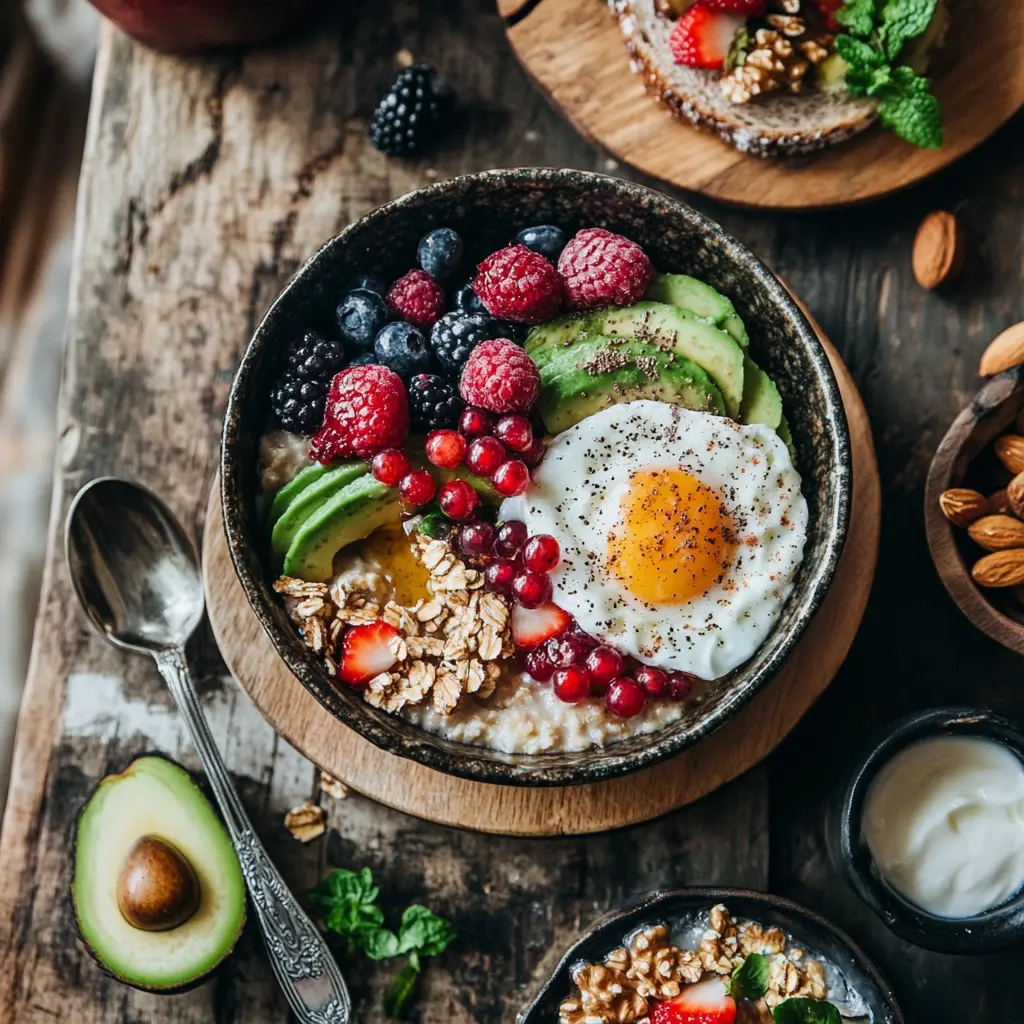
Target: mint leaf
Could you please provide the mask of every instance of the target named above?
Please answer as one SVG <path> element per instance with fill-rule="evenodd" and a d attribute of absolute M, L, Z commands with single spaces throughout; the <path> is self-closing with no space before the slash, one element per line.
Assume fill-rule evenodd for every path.
<path fill-rule="evenodd" d="M 882 23 L 880 27 L 880 34 L 886 53 L 890 60 L 896 59 L 906 42 L 923 34 L 933 18 L 938 0 L 888 0 L 882 10 Z"/>
<path fill-rule="evenodd" d="M 373 932 L 365 934 L 362 938 L 362 951 L 370 958 L 375 960 L 388 959 L 399 955 L 401 951 L 398 937 L 388 929 L 381 928 Z"/>
<path fill-rule="evenodd" d="M 444 952 L 455 938 L 455 930 L 450 922 L 436 915 L 426 907 L 419 905 L 410 905 L 403 914 L 398 938 L 399 952 L 415 951 L 422 956 L 434 956 Z"/>
<path fill-rule="evenodd" d="M 756 1000 L 765 994 L 768 987 L 770 964 L 769 958 L 763 954 L 753 953 L 747 956 L 734 970 L 727 983 L 727 993 L 736 999 Z"/>
<path fill-rule="evenodd" d="M 429 511 L 423 515 L 416 526 L 417 532 L 429 538 L 434 539 L 442 535 L 443 529 L 447 522 L 446 517 L 439 511 Z"/>
<path fill-rule="evenodd" d="M 858 36 L 870 36 L 875 27 L 876 13 L 875 0 L 847 0 L 846 4 L 835 13 L 835 20 L 848 29 L 851 34 Z"/>
<path fill-rule="evenodd" d="M 937 99 L 928 91 L 930 84 L 929 80 L 915 75 L 908 67 L 895 68 L 897 90 L 883 95 L 879 107 L 879 120 L 899 137 L 914 145 L 925 148 L 940 148 L 943 141 L 943 130 L 941 112 Z"/>
<path fill-rule="evenodd" d="M 841 34 L 836 37 L 836 49 L 851 70 L 867 70 L 883 66 L 886 62 L 883 54 L 869 43 L 849 35 Z"/>
<path fill-rule="evenodd" d="M 385 1014 L 390 1018 L 400 1020 L 406 1016 L 406 1011 L 411 1000 L 421 968 L 418 959 L 414 953 L 409 960 L 392 982 L 385 995 L 383 1003 Z"/>
<path fill-rule="evenodd" d="M 803 997 L 788 998 L 774 1008 L 773 1017 L 774 1024 L 843 1024 L 841 1015 L 834 1005 L 824 1000 L 819 1000 Z"/>
<path fill-rule="evenodd" d="M 335 869 L 307 894 L 313 906 L 320 912 L 327 930 L 335 932 L 343 936 L 350 948 L 363 948 L 365 937 L 379 929 L 383 923 L 383 914 L 375 904 L 379 891 L 373 883 L 372 874 L 367 867 L 357 873 L 346 869 Z"/>

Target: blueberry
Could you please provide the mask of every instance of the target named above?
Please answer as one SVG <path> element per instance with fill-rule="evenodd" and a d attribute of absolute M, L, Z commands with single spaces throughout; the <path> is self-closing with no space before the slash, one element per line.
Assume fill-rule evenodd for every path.
<path fill-rule="evenodd" d="M 457 290 L 454 295 L 454 302 L 455 308 L 467 313 L 488 313 L 482 302 L 474 291 L 470 280 Z"/>
<path fill-rule="evenodd" d="M 385 298 L 388 290 L 388 282 L 383 278 L 375 274 L 369 273 L 364 273 L 358 275 L 351 280 L 348 286 L 348 291 L 360 290 L 364 290 L 372 292 L 378 295 L 382 298 Z"/>
<path fill-rule="evenodd" d="M 373 350 L 361 353 L 360 353 L 350 360 L 349 366 L 358 366 L 376 363 L 376 356 Z"/>
<path fill-rule="evenodd" d="M 545 224 L 525 228 L 517 234 L 516 239 L 519 243 L 551 260 L 557 259 L 567 242 L 567 238 L 564 232 L 556 226 Z"/>
<path fill-rule="evenodd" d="M 336 308 L 336 322 L 341 335 L 355 347 L 364 350 L 372 347 L 375 337 L 388 320 L 388 308 L 380 295 L 365 289 L 357 289 L 345 296 Z"/>
<path fill-rule="evenodd" d="M 463 240 L 452 228 L 442 227 L 431 231 L 423 237 L 419 243 L 417 255 L 418 261 L 423 270 L 440 282 L 450 276 L 459 265 L 463 254 Z"/>
<path fill-rule="evenodd" d="M 385 326 L 377 335 L 374 345 L 376 361 L 388 367 L 404 378 L 427 371 L 431 362 L 431 349 L 427 339 L 419 329 L 409 323 L 397 321 Z"/>

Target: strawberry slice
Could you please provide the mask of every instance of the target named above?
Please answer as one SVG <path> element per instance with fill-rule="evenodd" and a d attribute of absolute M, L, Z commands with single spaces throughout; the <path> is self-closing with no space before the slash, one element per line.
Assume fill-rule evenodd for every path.
<path fill-rule="evenodd" d="M 737 1011 L 735 1000 L 727 994 L 725 981 L 718 978 L 711 978 L 686 987 L 680 994 L 672 1000 L 654 1005 L 650 1015 L 650 1024 L 735 1024 Z"/>
<path fill-rule="evenodd" d="M 701 5 L 693 7 L 677 20 L 669 39 L 669 46 L 676 63 L 693 67 L 710 69 L 722 67 L 736 33 L 745 25 L 745 17 L 710 9 Z"/>
<path fill-rule="evenodd" d="M 375 676 L 390 669 L 397 662 L 393 642 L 399 635 L 399 630 L 380 619 L 371 623 L 354 626 L 345 633 L 342 644 L 338 676 L 343 682 L 356 686 L 364 685 Z"/>
<path fill-rule="evenodd" d="M 569 614 L 550 601 L 534 609 L 528 609 L 518 604 L 514 606 L 511 616 L 510 625 L 512 637 L 517 647 L 528 650 L 536 647 L 547 640 L 560 635 L 568 627 L 572 620 Z"/>

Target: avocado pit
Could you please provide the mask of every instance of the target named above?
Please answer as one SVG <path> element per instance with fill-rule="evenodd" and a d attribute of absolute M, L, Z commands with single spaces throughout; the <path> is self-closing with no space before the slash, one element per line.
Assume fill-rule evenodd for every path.
<path fill-rule="evenodd" d="M 144 835 L 137 840 L 128 851 L 120 871 L 116 886 L 118 908 L 126 921 L 135 928 L 151 932 L 166 931 L 180 926 L 190 919 L 199 908 L 201 892 L 198 879 L 192 865 L 173 845 L 154 835 Z"/>

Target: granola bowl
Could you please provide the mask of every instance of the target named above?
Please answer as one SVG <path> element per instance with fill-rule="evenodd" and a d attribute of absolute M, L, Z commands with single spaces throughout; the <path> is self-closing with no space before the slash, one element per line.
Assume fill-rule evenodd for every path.
<path fill-rule="evenodd" d="M 818 608 L 830 584 L 845 541 L 851 493 L 851 458 L 846 418 L 833 373 L 821 343 L 781 283 L 751 253 L 710 220 L 684 204 L 636 184 L 581 171 L 525 168 L 472 174 L 414 191 L 366 215 L 330 241 L 297 272 L 275 301 L 248 345 L 230 391 L 221 447 L 221 495 L 227 541 L 237 576 L 262 626 L 294 675 L 338 720 L 382 748 L 448 774 L 484 782 L 523 785 L 562 785 L 597 782 L 650 766 L 694 744 L 719 727 L 778 672 Z M 338 298 L 356 275 L 369 272 L 391 280 L 408 270 L 423 234 L 442 225 L 455 229 L 464 241 L 467 267 L 503 246 L 524 224 L 557 224 L 570 235 L 584 226 L 599 226 L 626 236 L 645 250 L 652 264 L 669 276 L 695 272 L 732 313 L 750 354 L 773 380 L 790 426 L 788 445 L 806 506 L 802 557 L 764 639 L 747 660 L 663 714 L 652 712 L 642 728 L 623 732 L 617 719 L 596 735 L 573 725 L 585 740 L 540 748 L 494 743 L 437 726 L 437 714 L 389 714 L 357 689 L 340 684 L 327 662 L 304 643 L 276 592 L 258 464 L 261 438 L 271 422 L 270 392 L 292 341 L 306 329 L 330 330 Z M 708 321 L 687 307 L 686 316 L 702 331 Z M 575 712 L 575 705 L 562 704 L 559 713 Z"/>
<path fill-rule="evenodd" d="M 517 1024 L 540 1024 L 557 1020 L 564 1024 L 581 1024 L 588 1019 L 634 1020 L 646 1017 L 657 1003 L 676 997 L 683 991 L 730 978 L 752 952 L 763 956 L 768 978 L 763 992 L 747 990 L 748 1000 L 740 998 L 741 987 L 734 985 L 739 1021 L 771 1020 L 771 1009 L 788 997 L 801 1000 L 826 999 L 837 1009 L 842 1020 L 853 1019 L 868 1024 L 902 1024 L 904 1018 L 886 979 L 850 938 L 823 917 L 785 898 L 749 890 L 725 888 L 660 890 L 639 897 L 625 907 L 603 916 L 566 952 L 530 1004 L 518 1014 Z M 787 1020 L 825 1020 L 829 1017 L 792 1015 Z"/>

